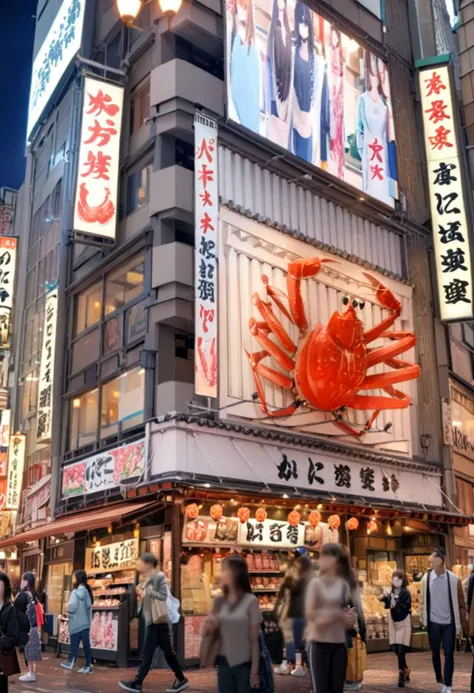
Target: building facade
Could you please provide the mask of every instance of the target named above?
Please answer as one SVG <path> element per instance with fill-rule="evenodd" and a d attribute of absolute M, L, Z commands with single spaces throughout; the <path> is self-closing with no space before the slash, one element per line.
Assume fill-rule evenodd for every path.
<path fill-rule="evenodd" d="M 145 5 L 137 19 L 141 31 L 124 25 L 112 0 L 41 0 L 38 7 L 29 131 L 26 208 L 19 303 L 23 317 L 15 348 L 18 387 L 12 398 L 16 449 L 9 458 L 24 467 L 15 533 L 0 542 L 5 551 L 21 552 L 21 569 L 35 570 L 46 588 L 53 625 L 50 635 L 69 648 L 65 605 L 73 570 L 84 566 L 93 576 L 99 604 L 94 645 L 97 656 L 123 663 L 139 649 L 139 631 L 129 620 L 135 557 L 144 548 L 158 553 L 175 594 L 181 598 L 184 618 L 177 632 L 180 654 L 189 662 L 198 657 L 200 626 L 218 582 L 220 559 L 236 547 L 245 551 L 262 609 L 270 610 L 279 587 L 277 574 L 299 546 L 316 556 L 323 542 L 340 541 L 348 545 L 363 589 L 372 650 L 388 645 L 386 625 L 377 612 L 376 596 L 397 566 L 409 573 L 416 611 L 419 580 L 433 547 L 449 546 L 450 526 L 466 524 L 454 500 L 450 442 L 443 433 L 442 397 L 447 400 L 447 372 L 431 279 L 432 239 L 420 100 L 413 58 L 421 46 L 411 41 L 412 18 L 406 0 L 380 4 L 372 2 L 289 2 L 283 10 L 268 0 L 223 5 L 215 0 L 185 3 L 170 24 L 155 2 Z M 63 65 L 47 62 L 53 29 L 62 17 L 70 32 L 64 38 Z M 98 626 L 109 619 L 113 638 L 106 640 Z M 282 35 L 275 31 L 278 12 L 282 12 Z M 426 26 L 415 40 L 429 41 Z M 314 39 L 305 48 L 305 31 Z"/>

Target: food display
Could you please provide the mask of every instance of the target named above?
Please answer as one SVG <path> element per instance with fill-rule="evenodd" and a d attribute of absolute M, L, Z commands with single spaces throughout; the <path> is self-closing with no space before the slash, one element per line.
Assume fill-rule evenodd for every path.
<path fill-rule="evenodd" d="M 361 595 L 366 622 L 367 632 L 367 637 L 369 640 L 376 639 L 381 639 L 388 638 L 388 613 L 380 599 L 383 594 L 383 588 L 374 585 L 364 584 Z"/>
<path fill-rule="evenodd" d="M 266 576 L 262 575 L 260 576 L 252 576 L 250 580 L 251 586 L 253 592 L 278 592 L 280 588 L 280 580 L 277 575 L 271 576 Z"/>

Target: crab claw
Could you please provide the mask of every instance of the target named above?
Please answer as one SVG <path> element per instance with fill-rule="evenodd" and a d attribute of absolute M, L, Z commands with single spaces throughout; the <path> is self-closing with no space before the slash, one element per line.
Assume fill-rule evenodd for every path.
<path fill-rule="evenodd" d="M 375 277 L 365 272 L 363 274 L 375 289 L 377 300 L 381 306 L 397 313 L 400 314 L 401 310 L 401 305 L 400 303 L 389 289 Z"/>
<path fill-rule="evenodd" d="M 288 274 L 295 280 L 316 276 L 319 272 L 323 263 L 338 263 L 338 261 L 328 258 L 311 257 L 309 258 L 303 258 L 290 262 L 288 268 Z"/>

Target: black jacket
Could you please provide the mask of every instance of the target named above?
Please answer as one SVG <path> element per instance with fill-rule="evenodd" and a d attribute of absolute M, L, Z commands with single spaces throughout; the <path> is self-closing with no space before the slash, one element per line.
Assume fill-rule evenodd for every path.
<path fill-rule="evenodd" d="M 299 578 L 291 589 L 291 594 L 290 603 L 288 611 L 288 618 L 305 618 L 305 604 L 306 590 L 309 583 L 313 576 Z"/>
<path fill-rule="evenodd" d="M 0 639 L 0 647 L 9 650 L 17 646 L 19 638 L 19 628 L 18 615 L 11 602 L 6 601 L 0 611 L 0 630 L 1 634 Z"/>
<path fill-rule="evenodd" d="M 392 621 L 395 622 L 399 622 L 404 621 L 411 612 L 412 600 L 411 595 L 408 589 L 404 587 L 402 587 L 399 592 L 398 599 L 394 608 L 391 608 L 391 593 L 381 599 L 387 609 L 390 609 Z"/>

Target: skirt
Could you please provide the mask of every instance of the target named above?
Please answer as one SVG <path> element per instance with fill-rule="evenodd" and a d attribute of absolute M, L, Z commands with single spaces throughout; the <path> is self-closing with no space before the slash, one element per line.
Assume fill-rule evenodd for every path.
<path fill-rule="evenodd" d="M 411 637 L 412 633 L 411 622 L 411 615 L 408 615 L 403 621 L 395 622 L 392 619 L 390 614 L 389 616 L 389 641 L 391 646 L 398 645 L 403 645 L 408 648 L 411 646 Z"/>
<path fill-rule="evenodd" d="M 32 662 L 41 661 L 42 658 L 41 653 L 41 641 L 39 631 L 37 627 L 31 627 L 30 634 L 28 642 L 25 647 L 25 655 L 28 662 Z"/>

